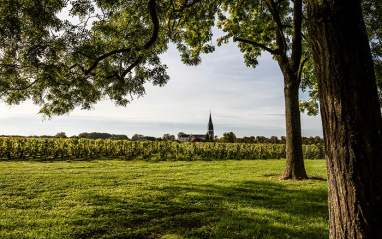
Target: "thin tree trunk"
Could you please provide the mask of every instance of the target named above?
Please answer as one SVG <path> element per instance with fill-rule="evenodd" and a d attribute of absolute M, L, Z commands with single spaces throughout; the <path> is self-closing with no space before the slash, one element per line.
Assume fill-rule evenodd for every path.
<path fill-rule="evenodd" d="M 304 66 L 301 61 L 302 53 L 302 34 L 301 34 L 303 15 L 302 0 L 295 0 L 293 3 L 293 25 L 291 38 L 285 34 L 285 27 L 282 22 L 282 16 L 280 13 L 281 8 L 278 1 L 270 0 L 265 0 L 266 5 L 268 10 L 272 16 L 275 29 L 275 48 L 273 49 L 253 41 L 237 37 L 234 37 L 234 40 L 244 42 L 260 48 L 271 53 L 277 61 L 283 74 L 284 78 L 285 113 L 286 117 L 286 164 L 284 172 L 280 179 L 304 179 L 308 178 L 305 170 L 302 151 L 301 126 L 299 107 L 299 98 L 300 68 Z M 292 40 L 291 48 L 288 47 L 288 40 Z"/>
<path fill-rule="evenodd" d="M 363 20 L 360 0 L 349 0 L 345 1 L 337 0 L 308 0 L 308 27 L 314 54 L 314 58 L 318 80 L 321 113 L 325 143 L 325 151 L 327 163 L 329 202 L 329 218 L 330 238 L 382 238 L 382 158 L 381 115 L 380 106 L 378 100 L 373 63 Z"/>
<path fill-rule="evenodd" d="M 308 178 L 305 169 L 303 158 L 302 146 L 301 129 L 301 124 L 299 106 L 299 84 L 296 76 L 292 74 L 284 73 L 284 88 L 285 106 L 286 128 L 286 164 L 283 175 L 279 179 L 299 179 L 299 180 Z"/>

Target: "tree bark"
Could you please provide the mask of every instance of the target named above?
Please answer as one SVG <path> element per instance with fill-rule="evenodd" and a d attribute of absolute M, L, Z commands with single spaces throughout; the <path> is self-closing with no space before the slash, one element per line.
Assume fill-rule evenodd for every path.
<path fill-rule="evenodd" d="M 327 163 L 329 202 L 329 218 L 330 238 L 382 238 L 382 160 L 381 113 L 377 93 L 373 63 L 362 15 L 361 0 L 307 0 L 308 16 L 308 28 L 311 41 L 318 80 L 321 114 L 324 134 L 326 159 Z"/>
<path fill-rule="evenodd" d="M 303 159 L 302 144 L 301 129 L 301 125 L 299 105 L 299 82 L 296 75 L 291 72 L 284 72 L 284 88 L 285 106 L 286 128 L 286 164 L 283 175 L 279 179 L 296 179 L 300 180 L 308 178 L 306 173 Z"/>

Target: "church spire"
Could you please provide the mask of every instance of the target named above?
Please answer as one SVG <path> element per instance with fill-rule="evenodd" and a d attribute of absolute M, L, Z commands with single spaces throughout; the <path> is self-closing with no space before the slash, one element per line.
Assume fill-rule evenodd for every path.
<path fill-rule="evenodd" d="M 207 133 L 211 139 L 214 139 L 214 129 L 212 121 L 211 110 L 210 113 L 208 127 Z"/>

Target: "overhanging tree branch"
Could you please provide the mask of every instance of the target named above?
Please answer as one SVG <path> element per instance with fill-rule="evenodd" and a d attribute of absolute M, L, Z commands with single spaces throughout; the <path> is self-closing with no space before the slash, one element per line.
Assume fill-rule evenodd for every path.
<path fill-rule="evenodd" d="M 158 38 L 159 30 L 159 20 L 157 16 L 155 2 L 155 0 L 150 0 L 149 2 L 149 6 L 150 14 L 153 24 L 153 32 L 151 37 L 148 42 L 147 41 L 143 48 L 143 49 L 147 50 L 148 49 L 153 45 Z M 132 63 L 129 67 L 125 69 L 121 76 L 122 79 L 133 69 L 145 58 L 142 55 L 138 57 L 136 61 Z"/>
<path fill-rule="evenodd" d="M 150 16 L 153 24 L 153 32 L 151 37 L 148 42 L 146 42 L 142 49 L 137 49 L 140 50 L 146 50 L 148 49 L 154 44 L 158 37 L 159 31 L 159 20 L 156 11 L 156 0 L 149 0 L 149 4 L 148 2 Z M 103 55 L 97 58 L 94 62 L 91 67 L 86 70 L 82 67 L 77 64 L 73 65 L 71 68 L 78 66 L 81 68 L 85 75 L 89 75 L 98 65 L 101 61 L 109 57 L 119 53 L 127 53 L 131 52 L 132 48 L 122 48 L 124 49 L 120 49 L 114 50 Z M 138 65 L 143 58 L 143 57 L 140 56 L 132 65 L 124 71 L 122 75 L 124 76 L 130 71 L 137 65 Z"/>
<path fill-rule="evenodd" d="M 145 44 L 143 48 L 146 49 L 148 49 L 154 44 L 158 37 L 159 29 L 159 20 L 156 11 L 156 1 L 154 0 L 150 0 L 149 3 L 149 7 L 150 15 L 152 20 L 153 26 L 153 32 L 151 37 L 149 41 Z"/>
<path fill-rule="evenodd" d="M 33 85 L 39 81 L 38 79 L 36 80 L 35 80 L 29 84 L 23 87 L 15 88 L 11 88 L 11 87 L 7 89 L 1 94 L 0 93 L 0 97 L 4 96 L 6 94 L 11 91 L 23 91 L 28 89 L 33 86 Z"/>
<path fill-rule="evenodd" d="M 285 57 L 287 50 L 287 44 L 283 30 L 283 24 L 282 24 L 279 11 L 277 10 L 277 6 L 275 2 L 272 0 L 264 0 L 267 6 L 268 10 L 269 10 L 278 29 L 278 34 L 282 42 L 279 42 L 279 47 L 282 53 L 282 55 L 285 59 L 284 55 Z"/>
<path fill-rule="evenodd" d="M 308 61 L 309 57 L 307 57 L 302 61 L 300 62 L 298 71 L 297 76 L 298 85 L 300 85 L 301 81 L 302 71 L 305 63 Z"/>
<path fill-rule="evenodd" d="M 137 60 L 131 64 L 128 68 L 125 69 L 121 76 L 121 80 L 122 79 L 133 69 L 143 60 L 143 56 L 139 56 Z"/>
<path fill-rule="evenodd" d="M 87 75 L 95 69 L 99 63 L 100 62 L 105 59 L 113 55 L 120 53 L 129 53 L 131 50 L 131 48 L 127 48 L 125 49 L 120 49 L 112 51 L 101 56 L 97 58 L 93 64 L 89 69 L 84 71 L 84 74 Z"/>
<path fill-rule="evenodd" d="M 263 44 L 249 40 L 241 38 L 235 37 L 233 39 L 234 43 L 235 42 L 237 41 L 253 45 L 254 46 L 259 47 L 266 51 L 267 51 L 272 54 L 275 55 L 280 55 L 279 51 L 274 49 L 272 49 L 268 47 Z"/>

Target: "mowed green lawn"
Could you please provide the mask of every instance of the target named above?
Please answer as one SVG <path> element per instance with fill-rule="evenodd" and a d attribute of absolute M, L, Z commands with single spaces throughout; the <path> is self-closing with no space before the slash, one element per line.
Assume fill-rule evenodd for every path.
<path fill-rule="evenodd" d="M 46 162 L 0 162 L 0 238 L 185 238 L 328 238 L 328 226 L 326 169 L 324 160 L 306 160 L 306 169 L 311 179 L 303 181 L 281 181 L 276 178 L 282 173 L 286 160 L 252 160 L 152 162 L 107 160 L 98 161 Z"/>

